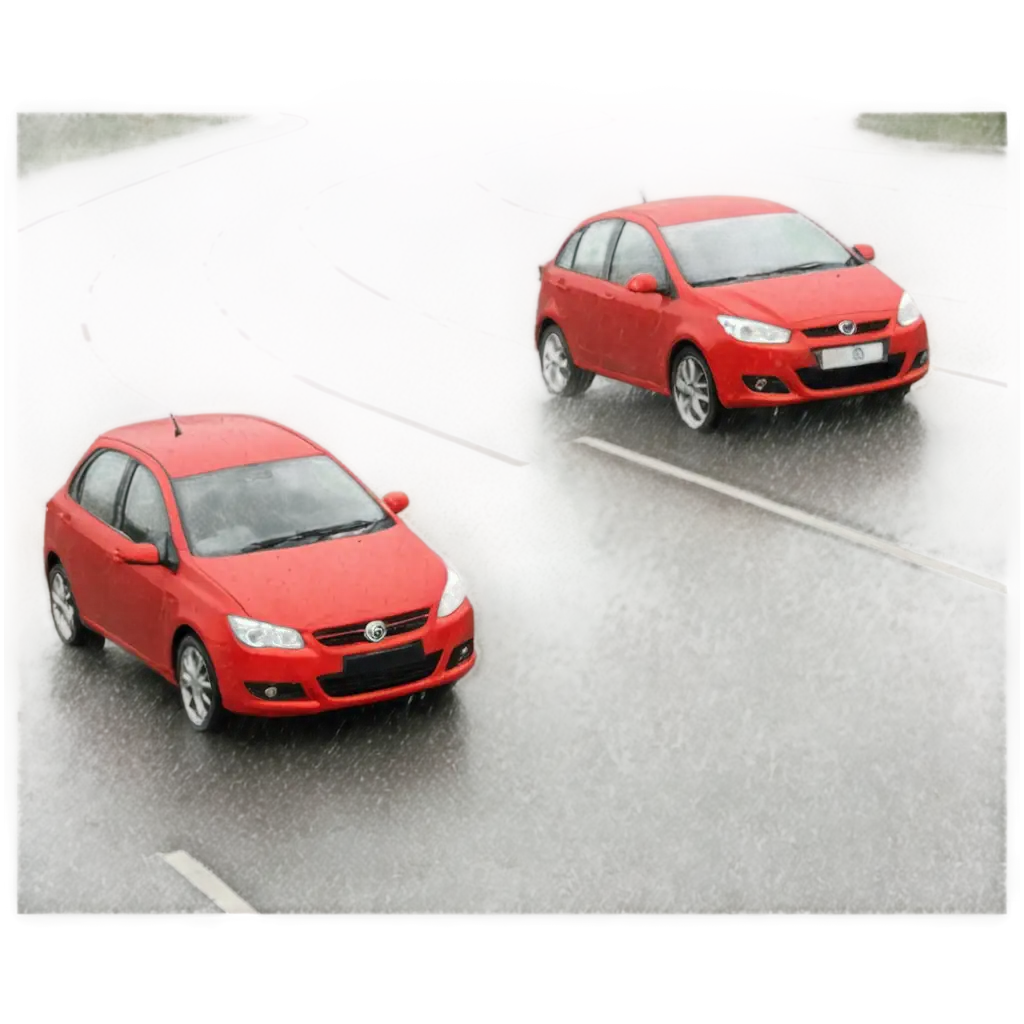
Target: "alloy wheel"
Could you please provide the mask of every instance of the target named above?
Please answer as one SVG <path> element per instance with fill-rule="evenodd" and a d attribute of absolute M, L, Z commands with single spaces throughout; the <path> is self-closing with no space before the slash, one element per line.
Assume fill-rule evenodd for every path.
<path fill-rule="evenodd" d="M 192 724 L 198 727 L 202 727 L 210 715 L 214 700 L 214 692 L 209 667 L 201 653 L 195 646 L 189 645 L 181 655 L 179 667 L 179 684 L 186 713 Z"/>
<path fill-rule="evenodd" d="M 680 416 L 686 425 L 695 429 L 701 428 L 708 418 L 711 406 L 710 381 L 703 365 L 693 354 L 686 354 L 678 361 L 673 386 L 673 396 Z"/>
<path fill-rule="evenodd" d="M 545 338 L 542 353 L 542 373 L 549 389 L 552 393 L 559 394 L 565 390 L 570 378 L 570 365 L 568 352 L 563 338 L 557 331 L 552 331 Z"/>

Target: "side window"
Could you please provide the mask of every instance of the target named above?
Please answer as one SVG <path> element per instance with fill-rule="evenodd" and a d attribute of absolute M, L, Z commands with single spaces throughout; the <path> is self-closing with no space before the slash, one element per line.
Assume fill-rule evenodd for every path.
<path fill-rule="evenodd" d="M 574 233 L 565 244 L 557 257 L 555 262 L 558 267 L 565 269 L 571 269 L 578 245 L 583 232 L 581 230 Z"/>
<path fill-rule="evenodd" d="M 134 542 L 158 543 L 169 534 L 169 521 L 162 493 L 156 479 L 146 467 L 138 464 L 130 482 L 125 503 L 122 528 L 124 533 Z"/>
<path fill-rule="evenodd" d="M 573 268 L 577 272 L 596 277 L 603 277 L 610 244 L 614 239 L 622 223 L 620 220 L 602 220 L 592 224 L 585 229 L 576 251 Z"/>
<path fill-rule="evenodd" d="M 663 259 L 654 241 L 648 232 L 638 224 L 627 222 L 620 234 L 612 260 L 610 279 L 613 283 L 624 285 L 635 275 L 641 273 L 648 273 L 654 276 L 660 288 L 668 288 L 669 280 Z"/>
<path fill-rule="evenodd" d="M 121 452 L 110 450 L 105 450 L 91 461 L 83 471 L 84 475 L 76 482 L 78 503 L 87 511 L 108 524 L 112 524 L 118 490 L 125 468 L 129 461 L 129 457 Z"/>

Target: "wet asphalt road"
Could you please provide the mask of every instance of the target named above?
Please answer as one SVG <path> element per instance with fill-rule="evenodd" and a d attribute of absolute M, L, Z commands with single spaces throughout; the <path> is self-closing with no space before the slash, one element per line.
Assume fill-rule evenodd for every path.
<path fill-rule="evenodd" d="M 1006 386 L 1018 356 L 994 339 L 1003 308 L 993 295 L 1010 237 L 1004 214 L 1012 185 L 999 155 L 948 151 L 857 133 L 846 120 L 745 127 L 776 154 L 768 172 L 729 158 L 719 128 L 697 121 L 673 151 L 612 111 L 565 137 L 513 103 L 476 122 L 403 121 L 400 133 L 339 110 L 256 120 L 23 179 L 18 202 L 21 225 L 63 210 L 21 233 L 17 372 L 21 379 L 22 464 L 10 528 L 25 540 L 8 557 L 28 596 L 11 616 L 19 634 L 19 907 L 25 911 L 215 911 L 159 854 L 186 849 L 259 911 L 1000 911 L 1004 906 L 1006 597 L 1001 592 L 908 564 L 574 443 L 593 436 L 773 499 L 1007 585 L 1016 487 L 1015 406 Z M 98 654 L 61 649 L 49 623 L 41 562 L 42 506 L 97 432 L 165 412 L 248 411 L 285 421 L 330 447 L 375 489 L 410 492 L 409 524 L 461 568 L 477 609 L 480 666 L 449 695 L 292 721 L 234 720 L 222 736 L 194 735 L 171 687 L 111 644 Z M 638 185 L 654 196 L 718 191 L 762 195 L 801 207 L 849 241 L 875 243 L 880 267 L 916 293 L 929 322 L 935 371 L 898 408 L 867 399 L 730 418 L 710 437 L 688 434 L 665 399 L 605 381 L 573 403 L 548 400 L 529 347 L 538 266 L 583 215 L 634 199 Z M 597 143 L 611 133 L 624 141 L 611 156 Z"/>

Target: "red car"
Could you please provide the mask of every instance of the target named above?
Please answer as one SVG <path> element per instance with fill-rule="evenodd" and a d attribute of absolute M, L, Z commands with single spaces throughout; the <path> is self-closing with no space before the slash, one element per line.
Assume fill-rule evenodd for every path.
<path fill-rule="evenodd" d="M 535 337 L 546 387 L 559 397 L 582 394 L 598 373 L 672 397 L 683 423 L 698 431 L 712 430 L 722 408 L 781 405 L 879 391 L 901 397 L 929 371 L 926 326 L 912 297 L 871 264 L 875 251 L 865 244 L 848 248 L 799 212 L 770 201 L 736 197 L 701 197 L 649 202 L 590 218 L 572 233 L 554 260 L 542 267 Z"/>
<path fill-rule="evenodd" d="M 46 509 L 44 554 L 54 624 L 62 641 L 69 646 L 99 645 L 109 637 L 179 687 L 188 721 L 199 731 L 219 728 L 227 712 L 272 716 L 305 714 L 395 698 L 425 689 L 451 686 L 475 665 L 473 611 L 459 575 L 397 518 L 409 500 L 399 491 L 377 499 L 329 453 L 302 435 L 267 420 L 244 416 L 203 415 L 148 422 L 120 428 L 98 438 Z"/>

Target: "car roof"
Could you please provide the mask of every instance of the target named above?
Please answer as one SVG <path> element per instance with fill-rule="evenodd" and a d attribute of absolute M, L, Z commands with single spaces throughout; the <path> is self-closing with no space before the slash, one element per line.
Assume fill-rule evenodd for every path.
<path fill-rule="evenodd" d="M 756 198 L 735 196 L 701 196 L 672 199 L 658 200 L 621 208 L 602 215 L 606 217 L 626 213 L 637 214 L 647 217 L 660 227 L 691 222 L 769 213 L 793 213 L 792 208 L 770 201 Z"/>
<path fill-rule="evenodd" d="M 113 440 L 141 451 L 159 462 L 171 477 L 180 477 L 246 464 L 320 454 L 322 450 L 307 439 L 279 424 L 258 417 L 224 414 L 205 414 L 176 417 L 182 431 L 177 437 L 170 417 L 120 427 L 103 435 L 98 443 Z"/>

